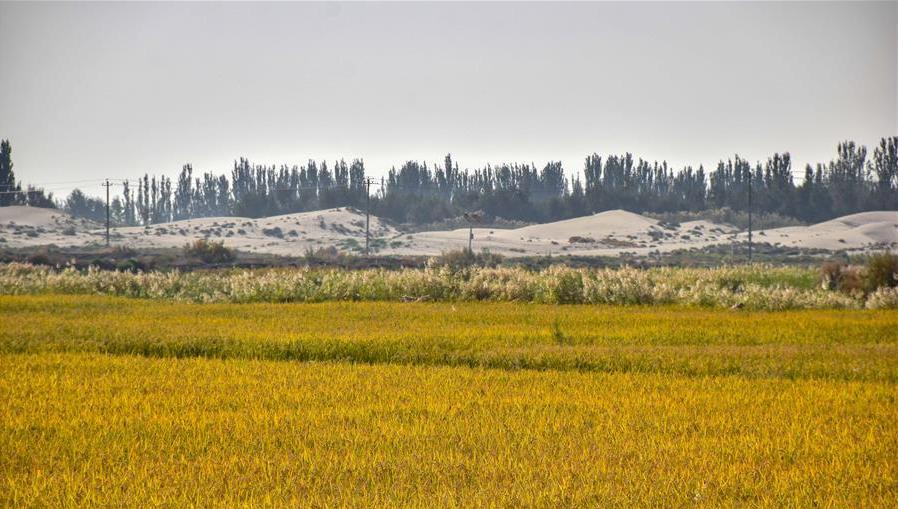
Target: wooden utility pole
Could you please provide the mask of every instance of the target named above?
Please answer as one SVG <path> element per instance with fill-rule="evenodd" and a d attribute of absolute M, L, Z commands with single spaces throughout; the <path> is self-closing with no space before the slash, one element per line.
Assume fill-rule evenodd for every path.
<path fill-rule="evenodd" d="M 750 167 L 748 170 L 748 263 L 751 264 L 751 187 L 751 183 L 752 171 Z"/>
<path fill-rule="evenodd" d="M 107 178 L 103 184 L 101 185 L 106 188 L 106 225 L 105 233 L 106 245 L 109 247 L 110 243 L 110 186 L 122 185 L 118 183 L 113 183 Z"/>
<path fill-rule="evenodd" d="M 107 248 L 110 244 L 110 187 L 111 185 L 108 179 L 106 179 L 103 185 L 106 189 L 106 231 L 105 235 Z"/>
<path fill-rule="evenodd" d="M 474 236 L 473 233 L 473 224 L 477 223 L 478 224 L 482 223 L 483 219 L 482 215 L 478 212 L 474 212 L 470 213 L 464 213 L 463 216 L 469 223 L 468 251 L 472 253 L 473 241 Z"/>
<path fill-rule="evenodd" d="M 369 257 L 370 235 L 370 186 L 372 182 L 370 178 L 365 178 L 366 196 L 366 211 L 365 234 L 365 255 Z"/>

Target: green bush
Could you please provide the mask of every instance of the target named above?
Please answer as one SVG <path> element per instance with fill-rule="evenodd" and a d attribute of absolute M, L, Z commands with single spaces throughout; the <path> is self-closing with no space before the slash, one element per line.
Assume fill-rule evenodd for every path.
<path fill-rule="evenodd" d="M 872 292 L 880 288 L 893 288 L 898 286 L 898 254 L 894 254 L 889 252 L 885 252 L 872 255 L 868 258 L 865 274 L 865 281 L 867 290 Z"/>
<path fill-rule="evenodd" d="M 126 272 L 130 272 L 135 273 L 148 270 L 145 264 L 139 260 L 132 258 L 127 259 L 119 261 L 116 265 L 116 270 Z"/>
<path fill-rule="evenodd" d="M 501 255 L 493 254 L 488 250 L 484 249 L 481 253 L 476 253 L 471 250 L 465 249 L 461 249 L 442 253 L 441 255 L 431 258 L 428 262 L 428 266 L 434 268 L 446 267 L 453 270 L 457 270 L 472 267 L 496 267 L 503 262 L 503 258 Z"/>
<path fill-rule="evenodd" d="M 232 250 L 224 246 L 223 241 L 208 241 L 203 239 L 195 240 L 192 244 L 187 244 L 184 249 L 186 256 L 195 257 L 206 263 L 224 263 L 229 262 L 235 259 L 235 255 Z"/>

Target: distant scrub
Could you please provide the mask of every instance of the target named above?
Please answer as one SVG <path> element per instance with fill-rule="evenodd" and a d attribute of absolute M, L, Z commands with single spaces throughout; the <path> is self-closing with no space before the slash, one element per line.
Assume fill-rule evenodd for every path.
<path fill-rule="evenodd" d="M 868 260 L 865 275 L 866 290 L 874 291 L 879 288 L 895 288 L 898 284 L 898 254 L 894 254 L 887 252 L 871 255 Z"/>
<path fill-rule="evenodd" d="M 424 269 L 386 270 L 379 269 L 359 270 L 321 269 L 313 268 L 209 271 L 189 273 L 175 271 L 138 273 L 103 271 L 93 268 L 83 271 L 13 263 L 0 266 L 0 294 L 95 294 L 199 302 L 314 302 L 336 300 L 370 300 L 501 301 L 634 305 L 669 304 L 712 307 L 742 307 L 751 309 L 898 308 L 898 288 L 885 286 L 871 291 L 843 292 L 820 284 L 821 275 L 817 270 L 766 266 L 739 266 L 710 269 L 662 268 L 579 269 L 555 266 L 537 272 L 519 268 L 467 268 L 437 263 Z"/>
<path fill-rule="evenodd" d="M 438 256 L 429 259 L 427 265 L 431 268 L 448 268 L 454 270 L 466 270 L 472 267 L 488 267 L 492 268 L 496 267 L 502 263 L 505 258 L 500 255 L 494 254 L 487 250 L 484 250 L 479 253 L 466 249 L 445 252 Z"/>
<path fill-rule="evenodd" d="M 726 207 L 722 208 L 699 211 L 682 211 L 659 213 L 645 213 L 645 215 L 658 219 L 665 224 L 678 224 L 684 222 L 703 220 L 720 224 L 728 224 L 741 229 L 748 229 L 748 211 L 736 210 Z M 793 226 L 802 226 L 803 222 L 795 218 L 770 212 L 756 212 L 752 220 L 752 226 L 756 230 Z"/>
<path fill-rule="evenodd" d="M 829 261 L 824 263 L 821 268 L 821 278 L 823 287 L 830 290 L 836 290 L 853 295 L 876 295 L 877 300 L 898 298 L 898 255 L 888 252 L 870 255 L 867 259 L 865 266 L 851 266 L 835 261 Z"/>
<path fill-rule="evenodd" d="M 223 241 L 209 241 L 200 239 L 186 245 L 184 249 L 186 255 L 198 258 L 207 263 L 224 263 L 232 261 L 236 256 L 233 251 L 224 246 Z"/>

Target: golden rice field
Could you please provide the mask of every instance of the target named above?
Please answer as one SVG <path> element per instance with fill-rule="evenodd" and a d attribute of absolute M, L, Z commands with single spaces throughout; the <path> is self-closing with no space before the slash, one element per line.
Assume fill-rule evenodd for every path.
<path fill-rule="evenodd" d="M 683 307 L 556 305 L 500 302 L 336 302 L 276 304 L 202 304 L 102 296 L 25 295 L 0 298 L 0 506 L 63 507 L 169 507 L 400 506 L 423 507 L 767 506 L 894 507 L 898 502 L 898 312 L 891 310 L 826 310 L 754 311 Z"/>

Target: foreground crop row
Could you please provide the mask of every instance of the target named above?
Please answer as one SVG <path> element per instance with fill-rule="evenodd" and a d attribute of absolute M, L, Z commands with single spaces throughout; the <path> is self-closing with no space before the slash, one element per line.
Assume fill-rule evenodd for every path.
<path fill-rule="evenodd" d="M 106 297 L 40 296 L 0 297 L 0 315 L 9 326 L 0 328 L 0 353 L 81 352 L 158 357 L 192 357 L 419 364 L 517 369 L 522 368 L 579 371 L 669 373 L 696 376 L 737 374 L 752 377 L 898 381 L 898 313 L 891 311 L 847 310 L 767 312 L 667 307 L 568 306 L 506 303 L 424 303 L 346 302 L 275 304 L 191 304 Z"/>
<path fill-rule="evenodd" d="M 85 295 L 105 295 L 199 302 L 310 302 L 346 300 L 506 301 L 567 304 L 676 304 L 709 307 L 738 307 L 773 310 L 804 308 L 898 308 L 898 288 L 884 287 L 867 294 L 860 290 L 850 293 L 821 288 L 819 270 L 749 266 L 708 269 L 656 269 L 642 270 L 629 268 L 596 270 L 576 269 L 557 266 L 541 271 L 531 271 L 520 268 L 473 268 L 461 270 L 442 268 L 392 271 L 378 270 L 300 269 L 237 271 L 224 270 L 189 273 L 171 272 L 134 273 L 68 269 L 60 270 L 23 264 L 0 265 L 0 295 L 55 293 Z"/>
<path fill-rule="evenodd" d="M 73 354 L 7 355 L 0 358 L 0 506 L 207 506 L 532 506 L 818 506 L 893 507 L 898 500 L 898 409 L 896 385 L 876 382 L 753 380 L 737 377 L 690 378 L 668 375 L 484 370 L 464 368 L 193 359 L 155 359 Z"/>

